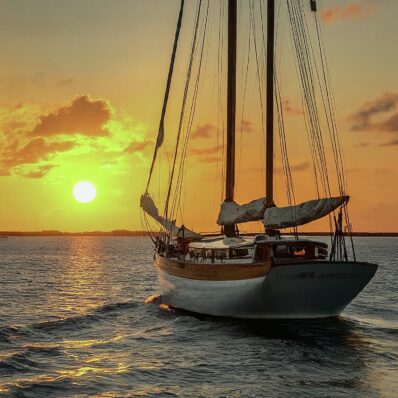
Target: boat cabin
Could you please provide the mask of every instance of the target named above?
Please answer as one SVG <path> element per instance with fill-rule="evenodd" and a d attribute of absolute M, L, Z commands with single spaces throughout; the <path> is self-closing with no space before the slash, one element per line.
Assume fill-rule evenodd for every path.
<path fill-rule="evenodd" d="M 284 262 L 318 260 L 322 260 L 326 259 L 328 252 L 326 243 L 311 240 L 281 239 L 270 239 L 263 235 L 260 235 L 253 238 L 244 238 L 204 239 L 200 241 L 189 243 L 184 249 L 183 256 L 185 261 L 200 263 L 212 263 L 216 264 L 225 263 L 234 263 L 239 264 L 246 263 L 250 264 L 271 261 L 272 263 L 283 264 Z"/>

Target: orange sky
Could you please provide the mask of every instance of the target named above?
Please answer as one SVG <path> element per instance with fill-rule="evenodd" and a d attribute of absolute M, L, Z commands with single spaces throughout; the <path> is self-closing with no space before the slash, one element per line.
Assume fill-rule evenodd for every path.
<path fill-rule="evenodd" d="M 0 67 L 0 230 L 33 230 L 54 229 L 72 231 L 126 229 L 141 229 L 139 198 L 144 191 L 160 114 L 179 4 L 178 0 L 121 0 L 117 2 L 80 0 L 57 1 L 47 0 L 24 1 L 2 0 L 0 17 L 0 41 L 2 52 Z M 322 16 L 348 178 L 351 220 L 356 231 L 397 231 L 398 209 L 397 169 L 398 127 L 398 54 L 396 50 L 398 3 L 391 0 L 369 0 L 343 1 L 318 1 Z M 224 115 L 220 115 L 217 87 L 217 39 L 220 2 L 211 1 L 209 38 L 206 59 L 206 74 L 202 80 L 190 146 L 183 211 L 184 222 L 196 230 L 216 230 L 215 220 L 220 203 L 221 137 Z M 314 198 L 314 189 L 306 138 L 301 119 L 301 101 L 295 80 L 297 75 L 292 61 L 288 27 L 282 15 L 277 63 L 282 77 L 290 158 L 294 173 L 298 202 Z M 242 114 L 243 59 L 238 57 L 238 129 L 243 119 L 242 139 L 239 130 L 236 142 L 244 144 L 237 154 L 237 202 L 243 202 L 264 195 L 261 113 L 254 79 L 249 79 L 245 108 Z M 166 126 L 165 153 L 172 149 L 185 73 L 196 1 L 188 0 L 186 10 Z M 97 186 L 97 199 L 87 204 L 75 202 L 71 189 L 79 180 L 89 180 Z M 240 1 L 240 39 L 238 52 L 245 52 L 247 2 Z M 276 148 L 276 199 L 280 205 L 286 205 L 283 180 Z M 167 174 L 167 158 L 162 155 L 162 171 L 155 176 L 161 179 Z M 306 229 L 321 229 L 324 224 L 314 224 Z M 156 184 L 151 190 L 156 194 Z"/>

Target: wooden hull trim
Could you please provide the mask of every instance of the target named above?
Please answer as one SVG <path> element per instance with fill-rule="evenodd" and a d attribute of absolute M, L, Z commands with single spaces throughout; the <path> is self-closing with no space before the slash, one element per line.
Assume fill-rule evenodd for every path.
<path fill-rule="evenodd" d="M 210 264 L 187 262 L 174 259 L 166 258 L 156 255 L 155 260 L 155 265 L 161 270 L 171 275 L 189 279 L 215 281 L 242 280 L 264 277 L 268 272 L 270 268 L 270 264 L 263 263 L 247 264 Z"/>

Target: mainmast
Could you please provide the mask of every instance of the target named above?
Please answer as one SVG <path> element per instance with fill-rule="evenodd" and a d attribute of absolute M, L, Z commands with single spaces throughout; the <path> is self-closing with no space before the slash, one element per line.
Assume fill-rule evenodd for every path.
<path fill-rule="evenodd" d="M 225 201 L 234 201 L 235 170 L 235 131 L 236 109 L 236 66 L 237 32 L 237 0 L 228 0 L 228 75 L 227 98 L 227 137 L 226 160 L 226 176 Z M 224 226 L 224 232 L 226 236 L 235 236 L 235 225 Z"/>
<path fill-rule="evenodd" d="M 273 193 L 273 144 L 274 122 L 274 46 L 275 4 L 275 0 L 268 0 L 267 21 L 267 76 L 266 99 L 266 192 L 267 206 L 274 206 Z"/>

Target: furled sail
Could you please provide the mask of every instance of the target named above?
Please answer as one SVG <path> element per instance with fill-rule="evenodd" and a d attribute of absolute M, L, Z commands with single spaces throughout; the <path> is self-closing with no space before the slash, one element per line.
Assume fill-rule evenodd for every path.
<path fill-rule="evenodd" d="M 261 198 L 252 201 L 247 204 L 242 205 L 238 205 L 235 201 L 224 201 L 221 208 L 217 221 L 217 225 L 232 225 L 252 221 L 258 221 L 263 219 L 264 212 L 266 205 L 266 198 Z"/>
<path fill-rule="evenodd" d="M 340 196 L 342 197 L 337 197 L 318 199 L 305 202 L 298 205 L 279 208 L 280 207 L 271 207 L 266 209 L 264 213 L 263 223 L 268 228 L 284 228 L 293 227 L 309 223 L 325 216 L 333 211 L 340 206 L 348 202 L 350 196 Z"/>
<path fill-rule="evenodd" d="M 193 240 L 201 239 L 202 237 L 201 235 L 186 228 L 183 229 L 175 224 L 175 221 L 170 220 L 164 217 L 160 216 L 157 208 L 154 202 L 148 193 L 147 193 L 143 195 L 142 194 L 140 204 L 142 209 L 150 216 L 154 219 L 167 230 L 173 234 L 173 235 L 186 238 L 186 239 Z"/>

